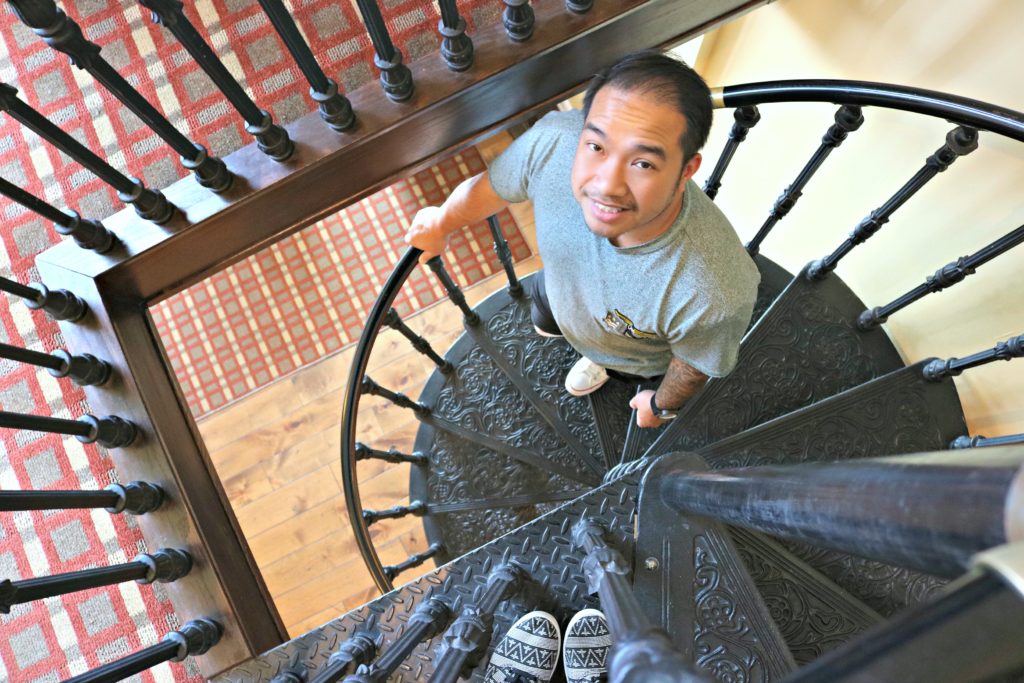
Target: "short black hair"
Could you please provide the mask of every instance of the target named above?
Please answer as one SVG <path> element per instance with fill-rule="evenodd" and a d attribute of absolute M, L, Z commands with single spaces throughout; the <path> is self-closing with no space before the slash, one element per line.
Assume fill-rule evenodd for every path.
<path fill-rule="evenodd" d="M 685 117 L 686 125 L 680 142 L 684 155 L 684 163 L 703 147 L 709 135 L 712 119 L 712 107 L 710 90 L 703 78 L 684 62 L 668 56 L 656 50 L 643 50 L 626 55 L 613 65 L 599 72 L 591 81 L 585 93 L 583 111 L 585 118 L 589 113 L 590 107 L 598 91 L 608 85 L 627 92 L 636 92 L 651 95 L 674 106 Z"/>

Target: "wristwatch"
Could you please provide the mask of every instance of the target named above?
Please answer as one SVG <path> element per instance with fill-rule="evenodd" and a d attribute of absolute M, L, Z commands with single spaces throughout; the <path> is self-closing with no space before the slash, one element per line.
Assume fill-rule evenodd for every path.
<path fill-rule="evenodd" d="M 650 407 L 654 416 L 661 420 L 666 421 L 676 418 L 679 412 L 679 409 L 671 409 L 673 410 L 659 408 L 656 403 L 656 392 L 651 394 L 650 401 Z"/>

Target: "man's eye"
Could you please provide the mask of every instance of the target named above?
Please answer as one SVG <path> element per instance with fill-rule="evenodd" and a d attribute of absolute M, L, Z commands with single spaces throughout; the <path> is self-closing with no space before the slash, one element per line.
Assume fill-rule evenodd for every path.
<path fill-rule="evenodd" d="M 591 142 L 586 144 L 589 150 L 595 152 L 600 152 L 601 150 L 601 146 L 596 143 Z"/>
<path fill-rule="evenodd" d="M 650 162 L 643 160 L 639 160 L 635 162 L 636 166 L 642 169 L 649 170 L 647 169 L 652 169 L 655 167 Z"/>

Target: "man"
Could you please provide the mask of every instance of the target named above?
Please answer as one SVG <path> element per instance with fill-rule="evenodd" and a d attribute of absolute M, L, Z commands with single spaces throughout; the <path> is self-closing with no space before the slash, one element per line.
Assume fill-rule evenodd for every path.
<path fill-rule="evenodd" d="M 687 65 L 651 50 L 628 55 L 593 79 L 585 96 L 583 112 L 558 112 L 547 115 L 499 156 L 486 172 L 459 185 L 442 206 L 423 209 L 414 218 L 405 240 L 424 251 L 424 260 L 444 250 L 450 232 L 495 213 L 514 202 L 533 200 L 539 248 L 545 267 L 534 279 L 532 319 L 539 334 L 563 336 L 583 356 L 570 371 L 565 386 L 573 395 L 585 395 L 604 385 L 610 374 L 626 380 L 662 378 L 656 390 L 641 391 L 630 401 L 641 427 L 657 427 L 670 418 L 713 376 L 725 376 L 735 365 L 739 342 L 752 314 L 759 274 L 726 218 L 692 181 L 711 125 L 710 93 L 704 81 Z"/>

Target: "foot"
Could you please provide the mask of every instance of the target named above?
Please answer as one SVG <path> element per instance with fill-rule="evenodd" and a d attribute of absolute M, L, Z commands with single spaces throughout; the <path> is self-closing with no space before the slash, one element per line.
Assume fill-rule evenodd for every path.
<path fill-rule="evenodd" d="M 539 326 L 534 325 L 534 329 L 536 333 L 540 336 L 550 338 L 561 338 L 565 335 L 547 332 L 538 327 Z"/>
<path fill-rule="evenodd" d="M 612 639 L 606 619 L 601 611 L 594 609 L 584 609 L 573 616 L 567 626 L 563 649 L 563 661 L 567 683 L 590 683 L 591 681 L 606 680 L 607 668 L 606 662 Z"/>
<path fill-rule="evenodd" d="M 517 681 L 524 683 L 545 683 L 553 677 L 559 656 L 560 632 L 558 623 L 552 615 L 542 611 L 533 611 L 517 620 L 499 642 L 489 661 L 484 678 L 485 683 L 510 683 Z"/>
<path fill-rule="evenodd" d="M 574 396 L 585 396 L 597 390 L 609 380 L 609 376 L 606 370 L 585 357 L 581 357 L 570 370 L 565 381 L 565 389 Z"/>

